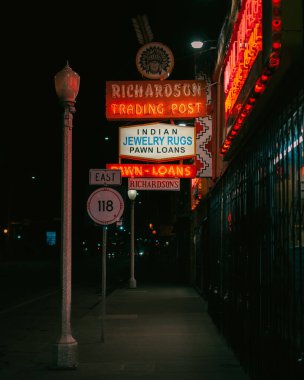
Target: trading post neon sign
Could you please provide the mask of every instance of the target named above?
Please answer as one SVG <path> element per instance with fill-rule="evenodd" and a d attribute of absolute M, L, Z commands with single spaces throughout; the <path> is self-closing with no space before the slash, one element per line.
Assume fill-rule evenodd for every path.
<path fill-rule="evenodd" d="M 173 178 L 196 178 L 196 165 L 189 165 L 167 164 L 165 165 L 157 164 L 106 164 L 106 169 L 117 170 L 121 170 L 121 177 L 144 177 Z"/>
<path fill-rule="evenodd" d="M 205 80 L 191 80 L 169 81 L 159 80 L 161 81 L 106 81 L 106 119 L 111 120 L 166 119 L 183 119 L 201 117 L 206 114 L 206 92 L 207 88 Z"/>

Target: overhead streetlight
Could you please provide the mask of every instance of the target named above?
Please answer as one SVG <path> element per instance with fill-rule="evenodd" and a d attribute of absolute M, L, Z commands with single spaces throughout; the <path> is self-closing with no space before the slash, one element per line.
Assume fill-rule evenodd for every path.
<path fill-rule="evenodd" d="M 135 256 L 134 247 L 134 207 L 135 199 L 137 195 L 137 191 L 135 190 L 128 190 L 128 196 L 131 201 L 131 247 L 130 260 L 131 258 L 130 267 L 130 274 L 129 287 L 132 289 L 136 288 L 136 280 L 134 274 L 134 260 Z"/>
<path fill-rule="evenodd" d="M 195 40 L 191 42 L 191 44 L 192 48 L 196 49 L 200 49 L 207 43 L 213 42 L 212 43 L 217 42 L 217 40 L 202 40 L 204 41 L 199 40 Z"/>
<path fill-rule="evenodd" d="M 197 49 L 198 49 L 202 48 L 203 44 L 203 42 L 201 41 L 195 41 L 191 42 L 191 44 L 192 48 Z"/>
<path fill-rule="evenodd" d="M 65 67 L 55 75 L 55 87 L 58 98 L 64 109 L 63 116 L 63 143 L 62 166 L 62 187 L 61 210 L 61 278 L 62 303 L 61 306 L 61 335 L 55 346 L 54 359 L 54 367 L 61 369 L 75 369 L 78 364 L 78 342 L 72 337 L 70 320 L 71 318 L 71 257 L 72 205 L 72 139 L 73 115 L 75 112 L 75 100 L 79 92 L 80 78 L 78 74 L 71 69 L 67 63 Z"/>
<path fill-rule="evenodd" d="M 194 60 L 194 74 L 196 79 L 197 77 L 197 60 L 199 55 L 203 53 L 206 53 L 213 50 L 215 50 L 218 48 L 215 46 L 210 46 L 209 48 L 205 49 L 203 48 L 205 44 L 210 43 L 212 42 L 213 43 L 218 41 L 214 40 L 204 40 L 206 41 L 194 40 L 196 41 L 192 41 L 191 44 L 192 48 L 195 49 Z"/>

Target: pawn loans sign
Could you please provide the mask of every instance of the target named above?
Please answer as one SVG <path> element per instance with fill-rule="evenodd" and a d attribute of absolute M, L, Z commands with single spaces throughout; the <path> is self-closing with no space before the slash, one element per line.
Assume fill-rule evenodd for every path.
<path fill-rule="evenodd" d="M 111 224 L 121 219 L 124 209 L 124 202 L 122 197 L 119 192 L 111 188 L 104 187 L 106 188 L 100 188 L 94 191 L 89 197 L 87 203 L 87 209 L 88 213 L 92 220 L 98 224 L 105 225 Z"/>

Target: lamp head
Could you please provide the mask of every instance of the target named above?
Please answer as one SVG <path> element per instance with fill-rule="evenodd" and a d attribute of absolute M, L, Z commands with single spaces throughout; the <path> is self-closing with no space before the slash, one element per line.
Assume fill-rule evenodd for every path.
<path fill-rule="evenodd" d="M 206 44 L 208 45 L 209 43 L 213 43 L 213 44 L 217 42 L 217 40 L 202 40 L 204 41 L 199 40 L 195 40 L 191 42 L 191 44 L 192 48 L 196 49 L 200 49 Z M 217 47 L 213 46 L 209 49 L 211 50 L 216 49 L 216 48 Z"/>
<path fill-rule="evenodd" d="M 79 90 L 80 80 L 80 76 L 70 68 L 68 62 L 65 67 L 55 75 L 55 87 L 57 95 L 60 101 L 65 102 L 74 102 L 78 94 Z"/>
<path fill-rule="evenodd" d="M 128 190 L 128 196 L 130 200 L 134 201 L 137 195 L 137 191 L 135 190 Z"/>
<path fill-rule="evenodd" d="M 192 41 L 191 44 L 192 48 L 197 49 L 203 48 L 202 47 L 204 43 L 201 41 L 195 40 L 197 41 Z"/>

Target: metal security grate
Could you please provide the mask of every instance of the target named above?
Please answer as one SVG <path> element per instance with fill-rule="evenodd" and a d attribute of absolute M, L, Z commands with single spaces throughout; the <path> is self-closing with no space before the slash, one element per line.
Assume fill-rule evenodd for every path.
<path fill-rule="evenodd" d="M 294 374 L 294 378 L 303 370 L 304 356 L 304 224 L 303 216 L 304 204 L 304 150 L 303 146 L 304 112 L 304 95 L 302 90 L 295 95 L 292 103 L 278 114 L 269 117 L 258 135 L 247 150 L 240 153 L 239 157 L 231 163 L 229 168 L 213 190 L 209 202 L 209 230 L 208 273 L 208 297 L 210 312 L 218 326 L 231 344 L 250 373 L 257 376 L 261 373 L 281 376 Z"/>

